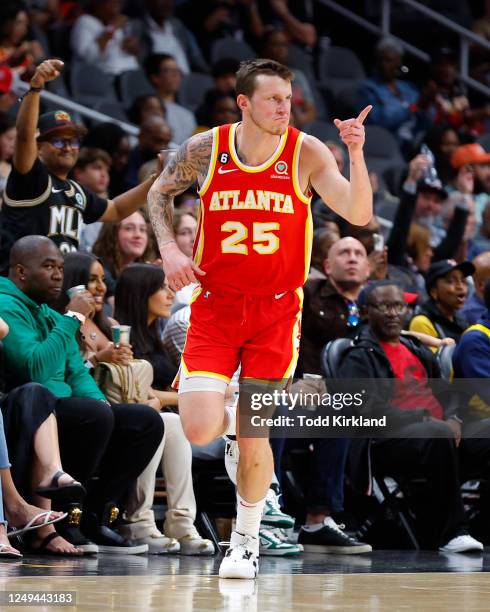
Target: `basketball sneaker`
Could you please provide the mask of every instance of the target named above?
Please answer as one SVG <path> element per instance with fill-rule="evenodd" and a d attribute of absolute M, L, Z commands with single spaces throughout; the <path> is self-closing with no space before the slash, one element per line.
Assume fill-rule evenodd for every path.
<path fill-rule="evenodd" d="M 243 535 L 233 530 L 228 548 L 220 565 L 219 574 L 219 578 L 253 579 L 257 576 L 259 564 L 258 563 L 259 543 L 258 539 L 248 535 Z"/>
<path fill-rule="evenodd" d="M 239 450 L 238 443 L 235 438 L 227 436 L 223 436 L 225 440 L 225 453 L 224 457 L 225 467 L 227 473 L 232 483 L 236 486 L 237 484 L 237 469 L 239 457 Z"/>
<path fill-rule="evenodd" d="M 279 502 L 280 494 L 275 493 L 274 489 L 270 488 L 267 493 L 262 517 L 260 525 L 284 528 L 289 528 L 294 527 L 295 519 L 282 511 Z"/>
<path fill-rule="evenodd" d="M 313 531 L 309 530 L 303 526 L 300 530 L 298 538 L 298 543 L 302 544 L 306 552 L 318 552 L 336 554 L 354 554 L 367 553 L 372 551 L 372 547 L 368 544 L 360 542 L 356 539 L 346 534 L 342 529 L 343 525 L 337 525 L 331 516 L 327 516 L 320 528 Z"/>
<path fill-rule="evenodd" d="M 297 556 L 300 552 L 300 547 L 287 541 L 287 538 L 279 536 L 280 529 L 269 529 L 261 528 L 259 532 L 259 551 L 261 555 L 278 556 Z"/>

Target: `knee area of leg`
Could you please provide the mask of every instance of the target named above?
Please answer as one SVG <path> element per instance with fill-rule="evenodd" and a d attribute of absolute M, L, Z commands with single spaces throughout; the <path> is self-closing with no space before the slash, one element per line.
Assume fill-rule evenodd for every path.
<path fill-rule="evenodd" d="M 111 406 L 103 402 L 97 402 L 96 410 L 92 410 L 90 413 L 91 419 L 91 424 L 94 430 L 98 432 L 110 434 L 114 430 L 115 421 L 114 414 Z"/>
<path fill-rule="evenodd" d="M 197 423 L 183 423 L 183 429 L 186 437 L 190 443 L 199 446 L 204 446 L 211 442 L 213 438 L 204 430 L 202 426 Z"/>

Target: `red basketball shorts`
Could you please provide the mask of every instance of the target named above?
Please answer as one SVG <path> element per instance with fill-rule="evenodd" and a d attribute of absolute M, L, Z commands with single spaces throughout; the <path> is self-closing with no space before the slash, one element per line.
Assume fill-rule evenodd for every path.
<path fill-rule="evenodd" d="M 187 377 L 198 376 L 214 377 L 229 382 L 238 367 L 241 366 L 240 378 L 267 379 L 286 379 L 292 376 L 296 366 L 298 354 L 303 293 L 302 288 L 274 295 L 262 296 L 227 294 L 219 294 L 198 288 L 191 304 L 190 323 L 181 362 L 182 374 Z"/>

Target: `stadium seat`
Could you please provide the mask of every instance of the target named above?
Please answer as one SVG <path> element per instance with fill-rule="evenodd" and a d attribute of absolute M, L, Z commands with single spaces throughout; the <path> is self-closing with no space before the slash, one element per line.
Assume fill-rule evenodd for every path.
<path fill-rule="evenodd" d="M 122 73 L 119 80 L 121 103 L 125 109 L 129 109 L 135 99 L 144 95 L 151 95 L 155 94 L 155 90 L 148 80 L 145 74 L 142 70 L 131 70 Z"/>
<path fill-rule="evenodd" d="M 303 131 L 316 137 L 322 141 L 333 140 L 335 141 L 338 140 L 338 130 L 333 123 L 329 123 L 321 120 L 315 120 L 303 126 Z"/>
<path fill-rule="evenodd" d="M 101 100 L 118 102 L 117 100 L 111 78 L 92 64 L 88 64 L 80 62 L 72 62 L 71 67 L 70 86 L 72 95 L 76 101 L 87 106 L 92 106 Z"/>
<path fill-rule="evenodd" d="M 291 68 L 296 68 L 302 71 L 307 77 L 310 82 L 314 83 L 316 80 L 313 64 L 313 58 L 311 54 L 307 52 L 302 48 L 294 44 L 289 45 L 288 62 L 288 66 Z"/>
<path fill-rule="evenodd" d="M 98 111 L 107 115 L 113 118 L 124 122 L 129 123 L 129 121 L 124 109 L 120 103 L 116 101 L 102 100 L 93 105 L 94 110 Z"/>
<path fill-rule="evenodd" d="M 490 150 L 490 133 L 486 133 L 482 135 L 477 139 L 478 144 L 479 142 L 488 153 Z"/>
<path fill-rule="evenodd" d="M 215 41 L 212 46 L 211 51 L 211 63 L 213 64 L 220 59 L 227 58 L 235 59 L 239 61 L 255 58 L 257 55 L 253 49 L 245 42 L 234 38 L 223 38 Z"/>
<path fill-rule="evenodd" d="M 351 84 L 353 80 L 362 80 L 366 78 L 365 71 L 362 64 L 356 54 L 348 48 L 332 46 L 320 52 L 318 66 L 320 83 L 332 91 L 335 95 Z"/>
<path fill-rule="evenodd" d="M 386 170 L 394 165 L 401 165 L 404 161 L 397 142 L 393 134 L 383 127 L 375 125 L 366 125 L 366 139 L 364 147 L 364 153 L 367 165 L 369 170 L 378 174 L 378 178 L 383 182 L 383 175 Z"/>
<path fill-rule="evenodd" d="M 442 345 L 438 350 L 436 354 L 437 361 L 441 371 L 441 375 L 446 381 L 450 382 L 452 379 L 453 368 L 452 359 L 454 351 L 456 345 Z"/>
<path fill-rule="evenodd" d="M 341 89 L 334 94 L 334 106 L 333 113 L 336 118 L 345 119 L 357 116 L 358 91 L 361 81 L 357 79 L 346 79 Z"/>
<path fill-rule="evenodd" d="M 180 89 L 178 95 L 178 103 L 192 111 L 194 111 L 200 106 L 204 99 L 206 92 L 210 89 L 214 87 L 214 82 L 211 76 L 200 73 L 189 73 L 183 77 Z"/>

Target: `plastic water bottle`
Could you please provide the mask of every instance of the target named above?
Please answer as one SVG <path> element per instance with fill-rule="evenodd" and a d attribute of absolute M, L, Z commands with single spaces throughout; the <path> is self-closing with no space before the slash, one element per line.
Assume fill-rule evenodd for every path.
<path fill-rule="evenodd" d="M 425 172 L 425 178 L 433 180 L 438 178 L 437 171 L 435 167 L 435 158 L 433 153 L 427 144 L 423 143 L 420 150 L 421 154 L 425 155 L 430 161 L 430 163 Z"/>

